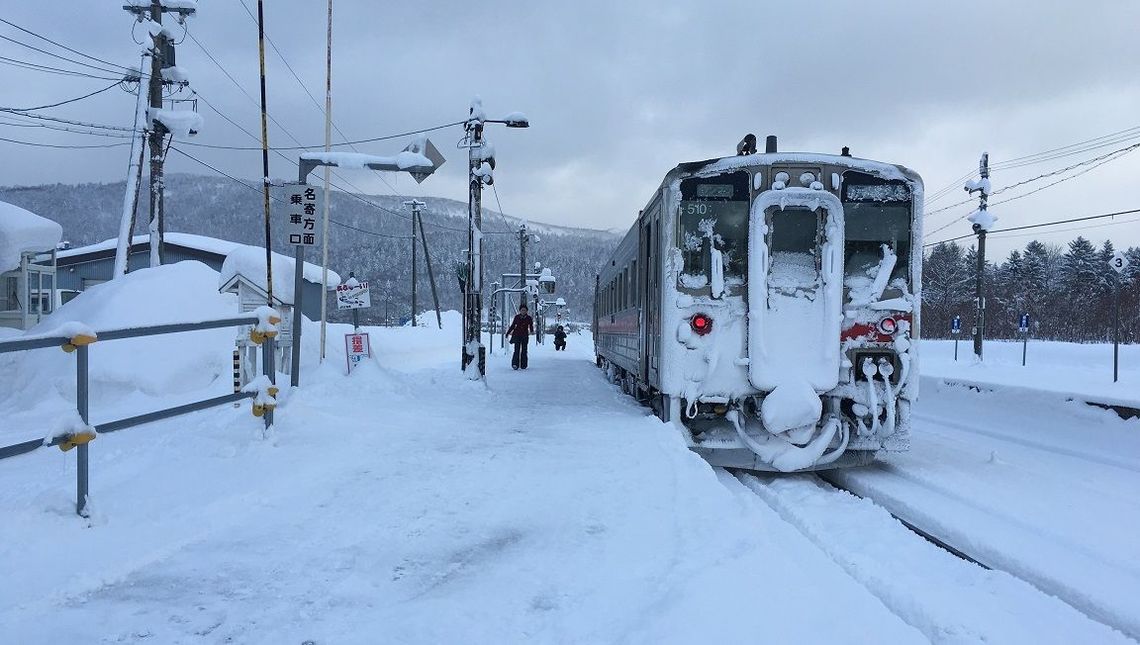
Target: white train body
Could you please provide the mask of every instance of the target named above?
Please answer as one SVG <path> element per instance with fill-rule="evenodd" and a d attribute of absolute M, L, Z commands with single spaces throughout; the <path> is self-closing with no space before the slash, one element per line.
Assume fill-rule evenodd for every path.
<path fill-rule="evenodd" d="M 797 471 L 868 463 L 878 452 L 908 449 L 911 405 L 917 395 L 920 320 L 922 180 L 904 167 L 844 156 L 795 153 L 765 153 L 682 164 L 668 174 L 614 254 L 600 270 L 595 301 L 595 344 L 598 361 L 626 391 L 651 404 L 659 417 L 682 426 L 693 448 L 714 464 L 758 470 Z"/>

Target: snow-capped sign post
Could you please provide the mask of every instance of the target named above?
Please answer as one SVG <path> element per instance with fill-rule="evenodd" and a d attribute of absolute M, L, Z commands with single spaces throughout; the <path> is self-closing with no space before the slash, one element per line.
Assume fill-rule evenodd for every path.
<path fill-rule="evenodd" d="M 353 328 L 355 333 L 359 329 L 358 316 L 358 309 L 371 307 L 369 283 L 358 281 L 351 272 L 349 278 L 343 283 L 336 287 L 337 310 L 351 310 L 353 319 Z"/>
<path fill-rule="evenodd" d="M 1117 250 L 1109 262 L 1112 269 L 1116 272 L 1114 298 L 1114 316 L 1113 339 L 1114 343 L 1113 358 L 1113 382 L 1118 382 L 1119 366 L 1119 353 L 1120 305 L 1121 278 L 1123 273 L 1129 266 L 1129 261 L 1122 250 Z"/>
<path fill-rule="evenodd" d="M 1029 327 L 1029 322 L 1030 318 L 1027 312 L 1021 315 L 1019 322 L 1019 331 L 1023 336 L 1023 356 L 1022 365 L 1026 366 L 1027 342 Z"/>
<path fill-rule="evenodd" d="M 447 161 L 427 137 L 417 137 L 395 156 L 380 156 L 358 153 L 333 152 L 327 150 L 329 134 L 328 130 L 331 123 L 326 117 L 326 152 L 309 152 L 301 154 L 298 163 L 298 181 L 301 185 L 306 183 L 308 175 L 318 166 L 380 170 L 409 172 L 419 184 Z M 321 332 L 321 355 L 323 360 L 324 352 L 324 334 L 326 320 L 322 306 Z M 327 230 L 329 209 L 325 206 L 322 229 Z M 323 255 L 327 259 L 327 239 L 323 249 Z M 327 169 L 325 179 L 327 184 Z"/>
<path fill-rule="evenodd" d="M 951 322 L 951 333 L 954 339 L 954 360 L 957 361 L 958 357 L 958 342 L 961 330 L 961 316 L 955 315 Z"/>
<path fill-rule="evenodd" d="M 989 178 L 988 153 L 983 153 L 979 161 L 979 179 L 967 181 L 964 187 L 969 194 L 979 193 L 979 207 L 968 218 L 978 239 L 976 281 L 976 314 L 974 332 L 974 351 L 977 362 L 983 359 L 983 347 L 985 312 L 984 276 L 985 272 L 985 248 L 986 234 L 993 226 L 997 218 L 987 211 L 988 197 L 991 193 L 991 183 Z"/>
<path fill-rule="evenodd" d="M 295 184 L 290 183 L 285 185 L 286 219 L 284 230 L 288 243 L 295 247 L 295 262 L 292 355 L 291 386 L 295 387 L 299 385 L 300 350 L 302 319 L 303 272 L 305 249 L 318 244 L 317 214 L 318 192 L 316 187 L 301 183 Z"/>

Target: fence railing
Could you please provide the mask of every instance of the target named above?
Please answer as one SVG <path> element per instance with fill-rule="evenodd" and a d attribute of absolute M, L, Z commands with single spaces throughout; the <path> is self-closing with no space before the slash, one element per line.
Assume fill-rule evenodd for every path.
<path fill-rule="evenodd" d="M 95 425 L 90 425 L 89 347 L 91 343 L 184 332 L 251 325 L 256 327 L 261 319 L 256 315 L 245 316 L 191 323 L 179 323 L 87 332 L 67 328 L 58 335 L 0 341 L 0 354 L 13 352 L 56 347 L 74 353 L 76 357 L 76 410 L 84 427 L 77 430 L 68 430 L 56 435 L 0 447 L 0 460 L 22 455 L 45 447 L 58 446 L 65 451 L 77 448 L 76 513 L 86 518 L 89 493 L 89 442 L 100 435 L 248 398 L 263 398 L 256 389 L 238 391 L 225 395 L 201 400 Z M 275 376 L 274 359 L 274 338 L 270 335 L 261 343 L 263 372 L 272 381 Z M 273 423 L 273 405 L 264 406 L 263 417 L 266 429 Z"/>

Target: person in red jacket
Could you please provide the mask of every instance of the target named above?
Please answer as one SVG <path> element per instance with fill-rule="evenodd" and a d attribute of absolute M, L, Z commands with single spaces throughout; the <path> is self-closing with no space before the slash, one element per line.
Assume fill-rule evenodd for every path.
<path fill-rule="evenodd" d="M 510 341 L 514 346 L 512 369 L 528 369 L 528 344 L 529 336 L 533 330 L 533 320 L 529 314 L 527 305 L 524 303 L 519 306 L 519 312 L 514 318 L 507 331 Z"/>

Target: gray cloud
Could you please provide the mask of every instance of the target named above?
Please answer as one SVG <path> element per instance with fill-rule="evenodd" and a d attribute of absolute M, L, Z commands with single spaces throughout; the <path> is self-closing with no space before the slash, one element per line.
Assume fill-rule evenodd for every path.
<path fill-rule="evenodd" d="M 1140 93 L 1131 87 L 1140 70 L 1134 27 L 1140 19 L 1140 5 L 1124 0 L 1093 2 L 879 2 L 767 3 L 754 1 L 673 3 L 639 1 L 562 3 L 488 2 L 387 3 L 335 1 L 334 118 L 345 134 L 356 139 L 463 119 L 470 96 L 480 94 L 491 115 L 522 109 L 533 121 L 530 130 L 488 129 L 498 153 L 497 185 L 507 212 L 541 221 L 605 228 L 627 227 L 665 172 L 679 161 L 729 154 L 742 133 L 779 134 L 782 148 L 832 152 L 847 144 L 859 155 L 908 165 L 925 175 L 929 189 L 938 189 L 973 168 L 982 149 L 996 161 L 1044 150 L 1135 125 Z M 1132 178 L 1140 168 L 1140 153 L 998 210 L 1004 226 L 1138 206 Z M 64 21 L 45 14 L 40 3 L 22 2 L 6 18 L 99 57 L 131 65 L 137 61 L 128 17 L 118 2 L 74 3 Z M 126 170 L 126 148 L 91 151 L 44 150 L 3 143 L 3 184 L 119 180 Z M 325 3 L 317 0 L 266 1 L 267 30 L 314 95 L 323 103 Z M 257 97 L 256 29 L 239 2 L 202 2 L 191 31 L 250 95 Z M 270 112 L 305 144 L 323 141 L 321 113 L 270 49 L 268 53 Z M 188 38 L 179 47 L 179 61 L 203 96 L 251 132 L 259 132 L 257 110 Z M 457 128 L 431 134 L 450 162 L 421 186 L 404 177 L 387 177 L 401 192 L 465 198 L 465 175 Z M 11 100 L 27 103 L 63 98 L 96 88 L 99 82 L 0 67 Z M 117 90 L 54 112 L 73 119 L 129 124 L 132 98 Z M 260 176 L 260 154 L 185 148 L 193 154 L 243 179 Z M 256 143 L 201 105 L 207 124 L 200 142 L 239 145 Z M 93 138 L 0 125 L 0 136 L 57 143 L 96 142 Z M 1088 230 L 1091 237 L 1135 245 L 1140 224 Z M 351 183 L 369 192 L 392 192 L 373 174 L 345 171 Z M 994 176 L 1000 186 L 1064 164 L 1060 161 Z M 4 42 L 0 55 L 51 63 L 49 59 Z M 928 230 L 949 222 L 965 208 L 931 216 Z M 172 154 L 169 166 L 173 171 L 205 171 Z M 282 178 L 293 174 L 287 163 L 274 157 L 272 173 Z M 368 152 L 391 153 L 401 141 L 362 147 Z M 271 127 L 271 144 L 292 144 L 277 127 Z M 1025 241 L 994 239 L 998 254 Z M 1076 233 L 1060 230 L 1049 239 L 1065 240 Z M 963 222 L 945 234 L 969 232 Z M 957 192 L 934 207 L 966 197 Z"/>

